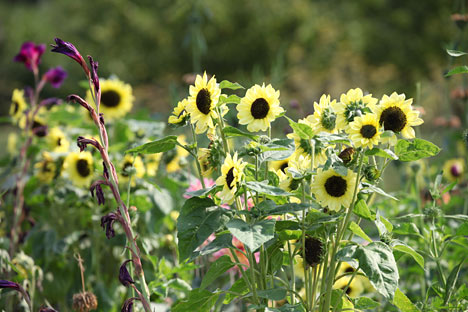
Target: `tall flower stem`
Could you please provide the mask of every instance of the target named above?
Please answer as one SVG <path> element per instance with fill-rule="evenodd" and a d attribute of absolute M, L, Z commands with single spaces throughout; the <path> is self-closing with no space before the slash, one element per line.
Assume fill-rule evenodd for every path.
<path fill-rule="evenodd" d="M 198 145 L 197 138 L 193 124 L 190 121 L 189 123 L 191 128 L 193 139 L 195 146 L 195 154 L 194 156 L 197 169 L 199 176 L 200 181 L 203 189 L 207 188 L 206 187 L 203 176 L 200 164 L 198 158 Z"/>

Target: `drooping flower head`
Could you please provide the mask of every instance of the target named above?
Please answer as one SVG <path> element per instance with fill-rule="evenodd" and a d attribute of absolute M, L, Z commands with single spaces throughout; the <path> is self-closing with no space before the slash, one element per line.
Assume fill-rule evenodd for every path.
<path fill-rule="evenodd" d="M 347 175 L 345 176 L 338 173 L 334 169 L 329 169 L 325 171 L 321 168 L 319 168 L 311 187 L 317 201 L 324 207 L 328 207 L 330 210 L 339 211 L 343 205 L 347 209 L 352 201 L 352 199 L 356 181 L 356 174 L 351 170 L 347 170 Z"/>
<path fill-rule="evenodd" d="M 100 82 L 101 93 L 100 112 L 104 114 L 106 122 L 108 121 L 125 116 L 132 108 L 134 99 L 132 92 L 132 87 L 128 84 L 116 79 L 109 79 L 103 80 L 103 78 Z M 86 96 L 86 103 L 93 103 L 93 98 L 89 89 Z"/>
<path fill-rule="evenodd" d="M 47 141 L 50 148 L 53 152 L 67 152 L 69 148 L 69 142 L 66 138 L 64 133 L 58 128 L 51 128 L 47 137 Z"/>
<path fill-rule="evenodd" d="M 354 89 L 350 89 L 346 94 L 341 94 L 340 101 L 337 106 L 337 116 L 336 125 L 339 130 L 345 130 L 349 127 L 349 123 L 353 121 L 355 117 L 361 116 L 375 111 L 375 106 L 378 100 L 375 98 L 373 98 L 371 94 L 364 95 L 362 90 L 359 88 Z"/>
<path fill-rule="evenodd" d="M 81 187 L 89 187 L 93 177 L 93 160 L 92 156 L 90 152 L 82 152 L 80 153 L 72 152 L 65 158 L 64 163 L 64 168 L 68 174 L 69 178 L 76 186 Z"/>
<path fill-rule="evenodd" d="M 41 60 L 41 57 L 45 50 L 45 44 L 40 44 L 36 45 L 35 43 L 31 42 L 25 42 L 21 47 L 20 52 L 15 56 L 14 61 L 24 63 L 27 68 L 33 72 L 37 71 L 39 64 Z"/>
<path fill-rule="evenodd" d="M 265 131 L 270 127 L 270 123 L 274 121 L 284 110 L 280 105 L 279 97 L 280 95 L 280 91 L 275 91 L 272 86 L 263 84 L 262 86 L 256 85 L 247 90 L 245 95 L 237 106 L 239 124 L 246 125 L 249 132 Z"/>
<path fill-rule="evenodd" d="M 443 176 L 449 181 L 455 181 L 461 178 L 464 174 L 465 166 L 465 162 L 463 158 L 457 158 L 455 159 L 451 159 L 445 162 L 444 166 L 443 167 Z"/>
<path fill-rule="evenodd" d="M 54 46 L 52 43 L 52 52 L 60 53 L 65 55 L 73 59 L 77 62 L 78 62 L 85 72 L 85 74 L 89 77 L 90 73 L 85 61 L 74 45 L 68 42 L 66 42 L 58 38 L 53 39 L 55 40 L 56 44 Z"/>
<path fill-rule="evenodd" d="M 324 132 L 333 133 L 337 133 L 336 120 L 337 117 L 336 112 L 337 108 L 337 104 L 336 100 L 331 101 L 330 96 L 325 94 L 321 96 L 319 103 L 314 102 L 314 111 L 313 115 L 308 115 L 307 119 L 311 124 L 311 126 L 316 133 Z"/>
<path fill-rule="evenodd" d="M 205 72 L 203 76 L 197 75 L 194 86 L 190 86 L 189 90 L 190 94 L 189 98 L 187 100 L 186 110 L 190 115 L 191 123 L 196 124 L 196 128 L 195 130 L 197 134 L 204 133 L 209 128 L 214 128 L 213 120 L 218 118 L 215 107 L 218 103 L 221 92 L 221 90 L 218 85 L 214 76 L 209 81 Z"/>
<path fill-rule="evenodd" d="M 54 88 L 58 88 L 60 87 L 67 76 L 67 73 L 62 67 L 58 66 L 55 68 L 49 69 L 44 75 L 43 79 L 51 84 Z"/>
<path fill-rule="evenodd" d="M 27 104 L 24 95 L 24 90 L 15 89 L 12 94 L 10 110 L 9 112 L 14 121 L 17 122 L 20 120 L 24 113 L 27 108 Z"/>
<path fill-rule="evenodd" d="M 424 122 L 419 116 L 419 111 L 412 109 L 412 99 L 405 100 L 405 95 L 394 92 L 390 96 L 384 95 L 381 100 L 375 111 L 381 126 L 383 126 L 384 130 L 389 130 L 395 133 L 400 133 L 404 138 L 410 139 L 415 137 L 415 130 L 411 127 L 420 125 Z"/>
<path fill-rule="evenodd" d="M 172 124 L 179 125 L 185 125 L 186 121 L 187 120 L 189 116 L 186 110 L 187 103 L 188 103 L 187 99 L 183 99 L 182 101 L 179 101 L 172 114 L 169 118 L 168 122 Z"/>
<path fill-rule="evenodd" d="M 247 163 L 243 162 L 242 159 L 238 159 L 237 151 L 232 158 L 230 154 L 227 154 L 225 161 L 221 168 L 221 176 L 216 180 L 216 184 L 223 187 L 220 197 L 223 203 L 233 204 L 234 198 L 238 185 L 244 177 L 243 171 Z"/>
<path fill-rule="evenodd" d="M 370 149 L 372 149 L 374 145 L 378 145 L 380 137 L 380 128 L 378 120 L 376 115 L 368 113 L 363 116 L 359 116 L 354 119 L 354 121 L 349 124 L 347 131 L 351 140 L 352 140 L 355 147 L 367 147 Z"/>

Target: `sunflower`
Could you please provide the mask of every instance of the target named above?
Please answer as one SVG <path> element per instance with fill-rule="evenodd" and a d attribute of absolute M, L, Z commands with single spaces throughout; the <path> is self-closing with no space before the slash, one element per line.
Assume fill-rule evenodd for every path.
<path fill-rule="evenodd" d="M 405 95 L 394 92 L 390 96 L 384 95 L 381 100 L 375 112 L 378 117 L 380 125 L 382 125 L 385 130 L 390 130 L 396 133 L 401 133 L 403 137 L 410 139 L 415 137 L 415 132 L 412 126 L 422 125 L 423 121 L 419 116 L 419 112 L 412 109 L 412 99 L 405 100 Z"/>
<path fill-rule="evenodd" d="M 322 95 L 319 102 L 320 103 L 314 102 L 314 113 L 306 118 L 311 124 L 311 126 L 316 133 L 324 132 L 333 133 L 337 133 L 336 120 L 337 117 L 336 112 L 337 108 L 337 104 L 336 100 L 331 101 L 330 95 Z"/>
<path fill-rule="evenodd" d="M 35 164 L 34 168 L 35 167 L 37 171 L 37 177 L 41 183 L 50 183 L 53 179 L 55 177 L 56 171 L 56 166 L 52 158 L 49 153 L 45 152 L 43 154 L 43 160 Z"/>
<path fill-rule="evenodd" d="M 352 202 L 356 179 L 356 174 L 351 170 L 347 170 L 347 175 L 345 176 L 341 175 L 332 169 L 324 171 L 320 167 L 311 187 L 316 199 L 318 200 L 323 207 L 328 206 L 329 210 L 339 211 L 342 206 L 348 208 Z"/>
<path fill-rule="evenodd" d="M 356 278 L 354 278 L 351 282 L 346 291 L 346 293 L 349 297 L 354 298 L 358 297 L 360 295 L 364 292 L 364 285 L 363 285 L 361 280 Z M 341 278 L 334 283 L 333 288 L 336 289 L 340 289 L 344 290 L 348 284 L 351 278 L 350 276 L 346 276 Z"/>
<path fill-rule="evenodd" d="M 69 147 L 69 142 L 66 138 L 63 132 L 58 128 L 51 128 L 47 137 L 48 144 L 52 151 L 55 152 L 67 152 Z"/>
<path fill-rule="evenodd" d="M 286 173 L 286 168 L 288 168 L 289 164 L 290 161 L 292 157 L 291 156 L 283 160 L 273 161 L 269 162 L 270 168 L 274 170 L 275 172 L 279 170 L 283 172 L 284 173 Z"/>
<path fill-rule="evenodd" d="M 238 187 L 238 183 L 240 183 L 244 176 L 243 170 L 246 165 L 247 164 L 240 159 L 239 160 L 236 152 L 232 158 L 230 154 L 228 154 L 221 168 L 221 175 L 216 181 L 217 186 L 223 186 L 223 189 L 220 195 L 222 203 L 230 204 L 234 201 L 234 197 Z"/>
<path fill-rule="evenodd" d="M 216 164 L 213 163 L 212 155 L 211 154 L 211 150 L 207 148 L 199 148 L 198 153 L 198 161 L 199 161 L 203 177 L 207 177 L 211 176 L 211 175 L 216 168 Z"/>
<path fill-rule="evenodd" d="M 279 187 L 284 190 L 288 192 L 291 192 L 296 190 L 299 188 L 301 181 L 296 179 L 293 179 L 292 175 L 288 172 L 284 172 L 281 170 L 277 170 L 276 173 L 279 179 Z M 295 198 L 293 202 L 297 202 L 297 200 L 294 196 L 289 198 L 291 199 Z"/>
<path fill-rule="evenodd" d="M 361 283 L 364 292 L 374 292 L 376 291 L 374 287 L 372 285 L 367 277 L 360 274 L 356 274 L 354 278 L 354 280 L 356 280 Z M 350 264 L 346 262 L 342 262 L 342 263 L 339 270 L 337 274 L 337 276 L 347 273 L 347 274 L 352 274 L 355 270 L 355 268 L 350 265 Z M 346 276 L 350 277 L 350 275 Z"/>
<path fill-rule="evenodd" d="M 181 169 L 181 165 L 185 163 L 186 165 L 186 159 L 185 159 L 189 154 L 189 152 L 183 148 L 181 146 L 177 145 L 175 151 L 176 152 L 171 152 L 174 154 L 169 153 L 170 157 L 168 162 L 166 166 L 166 172 L 175 172 Z M 182 145 L 187 145 L 186 139 L 185 135 L 180 135 L 177 140 Z"/>
<path fill-rule="evenodd" d="M 162 155 L 162 153 L 157 153 L 155 154 L 149 154 L 145 156 L 145 165 L 148 176 L 156 176 L 159 165 Z"/>
<path fill-rule="evenodd" d="M 447 180 L 451 181 L 455 181 L 459 179 L 463 176 L 465 167 L 465 162 L 463 158 L 458 158 L 454 159 L 451 159 L 445 162 L 444 166 L 443 167 L 443 175 Z"/>
<path fill-rule="evenodd" d="M 132 109 L 134 99 L 131 86 L 117 79 L 108 79 L 106 80 L 100 80 L 101 93 L 100 112 L 104 114 L 105 120 L 112 120 L 123 116 L 127 113 Z M 90 91 L 88 89 L 86 100 L 90 104 L 94 102 Z"/>
<path fill-rule="evenodd" d="M 179 101 L 172 114 L 169 118 L 168 121 L 169 123 L 179 125 L 185 125 L 185 123 L 189 116 L 186 110 L 187 103 L 188 103 L 187 99 L 183 99 L 182 101 Z"/>
<path fill-rule="evenodd" d="M 189 93 L 191 94 L 187 100 L 186 110 L 190 115 L 191 123 L 196 124 L 195 132 L 198 134 L 203 133 L 209 128 L 214 128 L 213 120 L 218 118 L 215 107 L 218 103 L 221 90 L 218 85 L 214 76 L 209 81 L 205 72 L 203 76 L 197 75 L 194 86 L 190 86 Z"/>
<path fill-rule="evenodd" d="M 10 112 L 9 110 L 10 115 L 13 119 L 16 122 L 20 120 L 23 115 L 24 111 L 27 109 L 27 104 L 24 95 L 24 90 L 15 89 L 13 92 L 11 101 Z"/>
<path fill-rule="evenodd" d="M 83 152 L 79 153 L 73 152 L 68 154 L 64 161 L 64 168 L 67 172 L 70 179 L 76 186 L 80 187 L 89 186 L 92 180 L 93 176 L 93 160 L 92 156 L 90 152 Z"/>
<path fill-rule="evenodd" d="M 145 170 L 143 162 L 140 156 L 134 156 L 127 153 L 120 163 L 119 181 L 121 185 L 127 185 L 129 181 L 130 175 L 134 178 L 141 178 L 145 175 Z M 132 187 L 134 184 L 136 180 L 132 179 Z M 132 174 L 131 171 L 133 166 L 134 171 Z"/>
<path fill-rule="evenodd" d="M 373 98 L 371 94 L 364 96 L 363 91 L 359 88 L 354 89 L 350 89 L 346 94 L 342 94 L 340 98 L 340 103 L 336 106 L 337 110 L 336 111 L 337 115 L 336 126 L 339 130 L 345 130 L 349 127 L 349 123 L 353 121 L 355 117 L 374 112 L 376 104 L 378 100 L 375 98 Z"/>
<path fill-rule="evenodd" d="M 280 91 L 275 91 L 271 85 L 266 86 L 266 88 L 264 83 L 263 86 L 255 85 L 249 89 L 236 107 L 238 112 L 237 116 L 241 125 L 246 125 L 249 132 L 265 131 L 270 127 L 270 123 L 274 121 L 278 116 L 280 114 L 284 112 L 283 108 L 279 106 L 280 102 L 279 101 Z"/>
<path fill-rule="evenodd" d="M 360 147 L 372 149 L 373 146 L 379 144 L 380 134 L 380 128 L 378 120 L 376 114 L 364 114 L 366 115 L 354 118 L 353 122 L 349 123 L 349 127 L 347 130 L 349 137 L 353 142 L 355 147 Z"/>
<path fill-rule="evenodd" d="M 294 139 L 295 145 L 295 151 L 291 157 L 291 159 L 297 159 L 301 155 L 309 155 L 309 158 L 312 154 L 312 147 L 311 140 L 303 139 L 295 133 L 291 133 L 287 135 L 287 138 Z M 315 144 L 314 149 L 314 163 L 315 167 L 325 164 L 328 158 L 326 153 L 328 148 L 334 148 L 334 145 L 326 146 L 318 140 L 314 140 Z M 302 119 L 297 122 L 311 126 L 311 123 L 306 119 Z"/>
<path fill-rule="evenodd" d="M 17 149 L 18 143 L 18 135 L 14 132 L 12 132 L 8 134 L 7 143 L 7 150 L 10 155 L 15 155 L 18 151 L 18 147 Z"/>

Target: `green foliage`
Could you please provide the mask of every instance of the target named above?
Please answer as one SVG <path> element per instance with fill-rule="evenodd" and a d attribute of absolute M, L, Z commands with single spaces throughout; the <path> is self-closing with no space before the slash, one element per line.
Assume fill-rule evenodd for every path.
<path fill-rule="evenodd" d="M 229 231 L 240 241 L 245 245 L 253 252 L 257 250 L 260 246 L 274 238 L 275 220 L 265 220 L 259 221 L 253 224 L 249 224 L 239 219 L 231 219 L 226 225 Z"/>

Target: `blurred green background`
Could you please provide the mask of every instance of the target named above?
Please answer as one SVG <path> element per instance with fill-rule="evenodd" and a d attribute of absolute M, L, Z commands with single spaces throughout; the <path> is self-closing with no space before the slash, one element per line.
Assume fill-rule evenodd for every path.
<path fill-rule="evenodd" d="M 101 76 L 105 77 L 114 74 L 134 87 L 137 107 L 147 107 L 153 112 L 166 114 L 174 104 L 189 92 L 183 75 L 204 70 L 221 80 L 226 79 L 248 86 L 254 83 L 270 82 L 282 92 L 282 105 L 288 110 L 290 101 L 298 100 L 306 113 L 310 111 L 322 93 L 329 93 L 336 98 L 350 88 L 359 87 L 372 93 L 379 98 L 385 93 L 404 92 L 410 97 L 416 97 L 416 83 L 421 82 L 422 105 L 426 108 L 425 120 L 443 111 L 444 87 L 443 73 L 448 67 L 448 57 L 445 51 L 459 35 L 450 15 L 461 10 L 461 1 L 428 0 L 424 1 L 389 0 L 338 1 L 276 0 L 239 1 L 207 0 L 133 0 L 66 1 L 56 0 L 1 0 L 0 5 L 0 88 L 1 116 L 8 113 L 12 89 L 32 83 L 32 75 L 23 66 L 11 61 L 24 41 L 52 44 L 55 36 L 75 44 L 84 56 L 90 54 L 99 61 Z M 42 71 L 51 66 L 62 65 L 69 73 L 69 78 L 60 90 L 48 88 L 44 94 L 64 97 L 73 92 L 85 93 L 77 86 L 83 76 L 80 68 L 61 55 L 50 53 L 49 49 L 43 56 Z"/>

